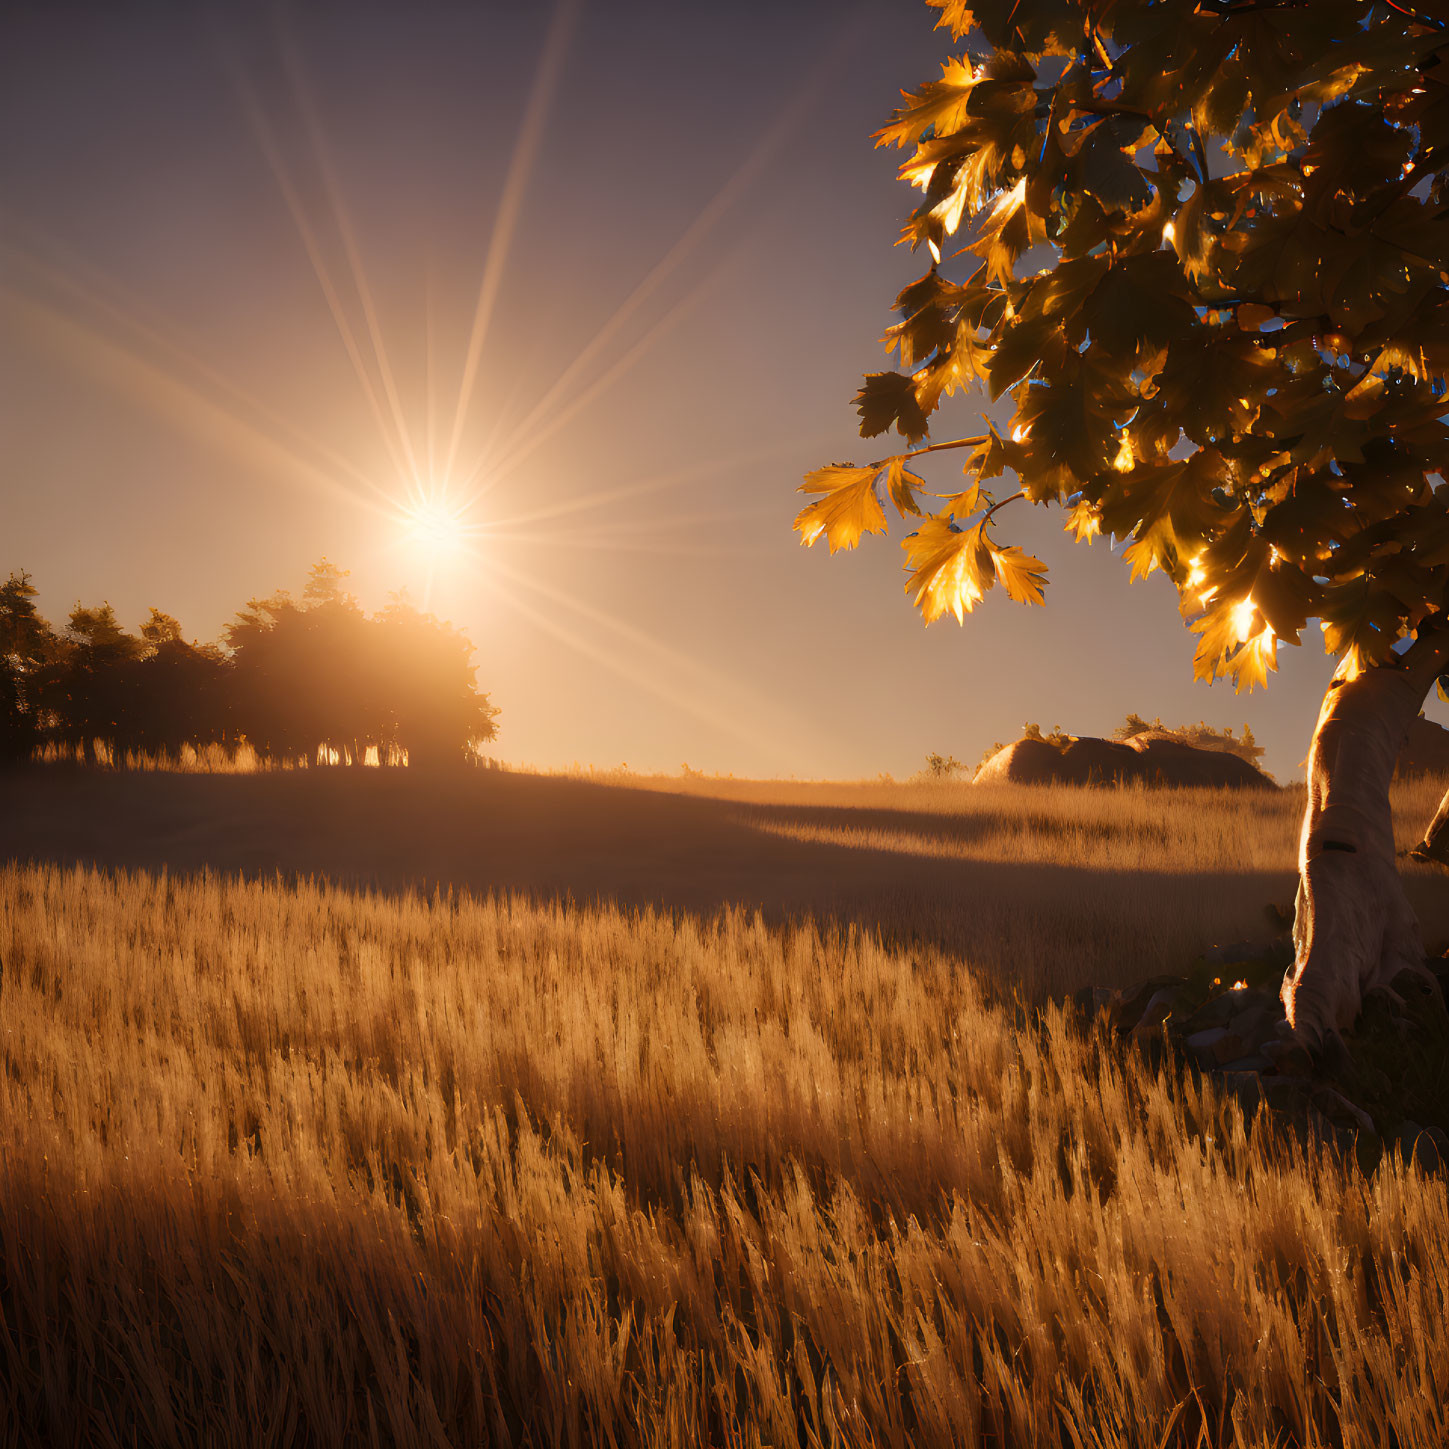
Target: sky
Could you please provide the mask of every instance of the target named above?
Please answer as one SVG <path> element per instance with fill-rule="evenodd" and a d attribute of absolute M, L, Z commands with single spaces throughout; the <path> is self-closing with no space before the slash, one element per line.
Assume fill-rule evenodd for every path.
<path fill-rule="evenodd" d="M 914 196 L 870 138 L 906 88 L 933 76 L 952 44 L 917 0 L 566 1 L 554 3 L 87 4 L 9 2 L 0 13 L 0 571 L 29 570 L 51 619 L 104 599 L 134 629 L 152 604 L 180 618 L 187 636 L 212 641 L 247 598 L 303 587 L 309 565 L 326 555 L 369 609 L 403 588 L 474 640 L 479 681 L 502 711 L 496 753 L 509 763 L 834 778 L 910 775 L 934 751 L 969 762 L 1031 721 L 1077 734 L 1110 733 L 1129 710 L 1172 723 L 1250 724 L 1280 781 L 1298 775 L 1330 666 L 1312 625 L 1264 695 L 1193 682 L 1192 643 L 1162 576 L 1134 585 L 1107 543 L 1073 544 L 1058 511 L 1015 505 L 997 531 L 1050 564 L 1046 609 L 1026 609 L 995 593 L 965 622 L 923 626 L 903 591 L 901 528 L 848 554 L 802 549 L 791 527 L 801 475 L 820 464 L 890 451 L 857 435 L 852 398 L 861 374 L 888 366 L 881 343 L 895 295 L 925 264 L 894 242 Z M 407 509 L 420 492 L 464 513 L 466 548 L 438 551 L 410 530 Z M 979 395 L 947 403 L 938 437 L 976 430 L 988 401 Z M 956 469 L 948 453 L 927 472 L 944 486 Z"/>

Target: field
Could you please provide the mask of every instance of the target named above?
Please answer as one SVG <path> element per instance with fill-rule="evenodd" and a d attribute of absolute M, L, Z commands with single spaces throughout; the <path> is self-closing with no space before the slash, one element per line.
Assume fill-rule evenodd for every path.
<path fill-rule="evenodd" d="M 658 908 L 706 917 L 732 903 L 761 912 L 771 926 L 798 920 L 852 924 L 894 946 L 935 946 L 966 960 L 982 979 L 1036 999 L 1089 983 L 1112 985 L 1187 966 L 1205 946 L 1270 935 L 1269 907 L 1291 908 L 1301 796 L 1296 790 L 1228 795 L 1207 791 L 974 788 L 965 784 L 822 783 L 603 775 L 586 778 L 475 771 L 460 782 L 371 769 L 295 771 L 234 775 L 55 769 L 0 780 L 0 857 L 185 873 L 203 870 L 269 879 L 313 877 L 390 893 L 438 888 L 518 894 L 534 901 Z M 1449 938 L 1449 897 L 1436 870 L 1405 863 L 1410 891 L 1431 943 Z M 1439 781 L 1399 785 L 1396 800 L 1402 848 L 1418 840 L 1438 801 Z"/>
<path fill-rule="evenodd" d="M 686 1444 L 937 1445 L 1437 1444 L 1449 1441 L 1449 1205 L 1442 1182 L 1388 1159 L 1374 1176 L 1274 1138 L 1212 1093 L 1152 1072 L 1048 1003 L 1053 992 L 1178 967 L 1212 942 L 1269 933 L 1265 905 L 1290 900 L 1297 798 L 708 781 L 586 781 L 480 772 L 464 786 L 374 771 L 219 777 L 47 770 L 0 782 L 0 917 L 0 1445 Z M 1408 868 L 1431 937 L 1448 925 L 1441 877 Z M 1404 843 L 1424 825 L 1437 791 L 1401 788 Z"/>

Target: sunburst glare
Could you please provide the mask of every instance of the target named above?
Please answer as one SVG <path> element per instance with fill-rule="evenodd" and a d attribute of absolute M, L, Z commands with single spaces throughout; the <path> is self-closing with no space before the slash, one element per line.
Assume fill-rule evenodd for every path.
<path fill-rule="evenodd" d="M 414 547 L 434 561 L 461 553 L 478 530 L 468 522 L 466 508 L 444 498 L 433 497 L 416 499 L 402 510 L 401 521 L 405 534 Z"/>

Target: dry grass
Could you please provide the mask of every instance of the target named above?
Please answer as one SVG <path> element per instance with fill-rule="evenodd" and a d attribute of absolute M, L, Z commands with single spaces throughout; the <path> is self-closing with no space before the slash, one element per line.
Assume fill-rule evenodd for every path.
<path fill-rule="evenodd" d="M 78 766 L 148 773 L 170 773 L 218 775 L 253 774 L 260 771 L 296 768 L 296 762 L 265 759 L 246 741 L 234 746 L 215 743 L 198 746 L 186 743 L 176 751 L 149 752 L 121 750 L 104 738 L 90 741 L 89 758 L 85 745 L 52 742 L 35 748 L 32 761 L 39 766 Z"/>
<path fill-rule="evenodd" d="M 1442 1185 L 1392 1162 L 1371 1179 L 1246 1128 L 1237 1108 L 1161 1080 L 1049 1013 L 1038 1028 L 986 999 L 971 971 L 934 948 L 892 952 L 862 934 L 776 929 L 738 910 L 715 920 L 443 896 L 382 898 L 326 888 L 9 866 L 0 884 L 0 1445 L 740 1444 L 883 1445 L 1442 1444 L 1449 1436 L 1449 1208 Z"/>
<path fill-rule="evenodd" d="M 970 961 L 983 979 L 1041 1000 L 1089 983 L 1117 985 L 1161 971 L 1185 971 L 1207 946 L 1272 935 L 1268 906 L 1291 907 L 1301 791 L 1175 791 L 637 778 L 614 784 L 481 769 L 442 779 L 408 771 L 292 770 L 242 776 L 38 769 L 0 780 L 0 857 L 159 870 L 309 876 L 397 891 L 440 885 L 527 895 L 536 900 L 656 907 L 706 916 L 731 905 L 761 911 L 769 923 L 834 922 L 879 935 L 889 946 L 939 949 Z M 1449 895 L 1438 872 L 1406 862 L 1405 875 L 1430 943 L 1449 939 Z M 1401 845 L 1413 843 L 1433 813 L 1442 780 L 1397 787 Z"/>

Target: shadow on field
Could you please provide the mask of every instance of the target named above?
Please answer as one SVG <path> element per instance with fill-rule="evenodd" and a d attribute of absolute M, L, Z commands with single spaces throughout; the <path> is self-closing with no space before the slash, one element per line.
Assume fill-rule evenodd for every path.
<path fill-rule="evenodd" d="M 893 945 L 939 946 L 1036 990 L 1138 978 L 1147 969 L 1172 969 L 1215 940 L 1263 935 L 1265 904 L 1292 898 L 1291 872 L 1196 873 L 1107 870 L 1086 866 L 950 859 L 909 849 L 911 842 L 968 842 L 984 829 L 978 817 L 909 811 L 753 804 L 563 778 L 482 772 L 451 777 L 387 771 L 314 771 L 231 776 L 109 772 L 49 767 L 0 776 L 0 858 L 157 871 L 326 877 L 338 884 L 382 890 L 451 888 L 704 913 L 739 904 L 776 922 L 803 917 L 857 924 Z M 872 833 L 868 846 L 793 837 L 797 831 Z M 902 849 L 879 843 L 881 835 L 900 837 Z"/>

